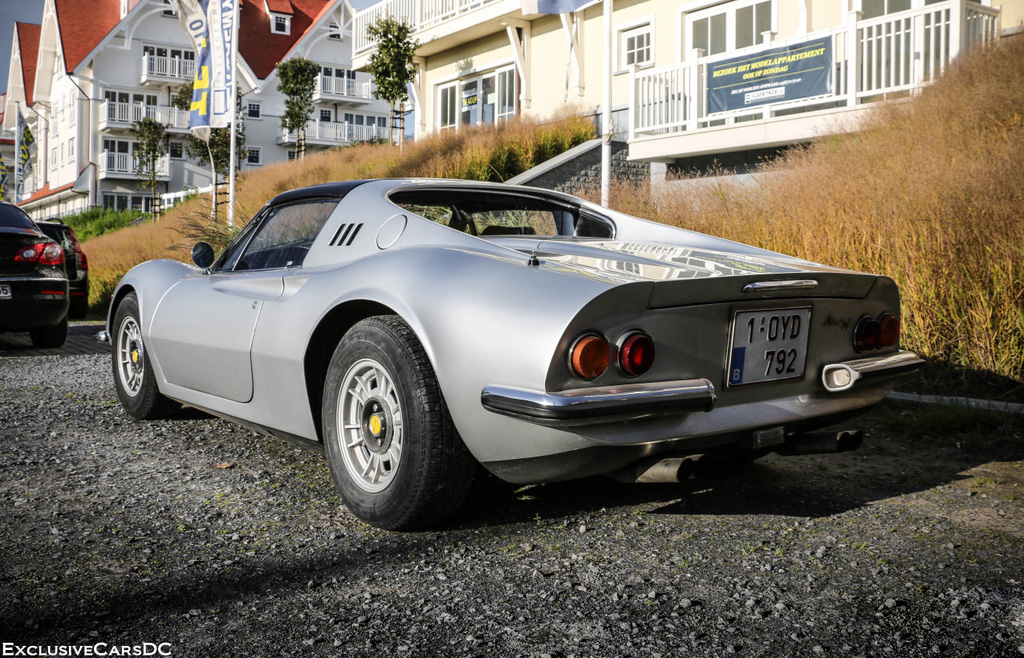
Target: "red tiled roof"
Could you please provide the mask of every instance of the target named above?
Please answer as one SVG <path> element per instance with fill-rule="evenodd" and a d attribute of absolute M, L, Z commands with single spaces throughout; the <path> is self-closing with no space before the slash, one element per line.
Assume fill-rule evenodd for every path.
<path fill-rule="evenodd" d="M 293 14 L 292 6 L 289 0 L 266 0 L 266 4 L 271 12 L 285 14 Z"/>
<path fill-rule="evenodd" d="M 26 103 L 31 106 L 33 102 L 33 93 L 37 64 L 41 27 L 38 25 L 18 22 L 16 27 L 20 49 L 23 83 L 25 87 Z"/>
<path fill-rule="evenodd" d="M 239 53 L 259 79 L 265 79 L 271 73 L 278 62 L 282 60 L 292 47 L 306 32 L 323 10 L 332 0 L 290 0 L 292 17 L 290 35 L 271 34 L 270 17 L 264 10 L 263 0 L 241 0 L 242 7 L 239 34 Z M 267 0 L 273 12 L 278 2 L 287 0 Z"/>
<path fill-rule="evenodd" d="M 71 73 L 93 49 L 120 21 L 120 0 L 91 0 L 87 3 L 80 0 L 54 0 L 59 26 L 66 71 Z"/>
<path fill-rule="evenodd" d="M 37 191 L 29 197 L 18 202 L 18 205 L 24 205 L 70 189 L 74 186 L 74 183 L 70 183 L 50 190 L 49 184 Z"/>

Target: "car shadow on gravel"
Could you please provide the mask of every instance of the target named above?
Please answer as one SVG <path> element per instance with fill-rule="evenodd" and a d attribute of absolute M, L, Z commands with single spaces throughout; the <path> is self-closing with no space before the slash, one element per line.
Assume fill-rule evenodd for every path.
<path fill-rule="evenodd" d="M 753 462 L 719 462 L 708 465 L 686 481 L 668 484 L 624 484 L 607 477 L 521 487 L 500 483 L 491 478 L 482 486 L 478 486 L 469 504 L 454 521 L 451 528 L 512 524 L 579 515 L 606 509 L 646 507 L 646 512 L 669 515 L 768 515 L 817 518 L 844 513 L 886 499 L 924 491 L 939 486 L 960 483 L 966 495 L 971 495 L 969 470 L 994 462 L 1018 462 L 1024 459 L 1024 447 L 1014 434 L 979 445 L 946 437 L 938 441 L 886 429 L 879 419 L 896 412 L 890 406 L 872 415 L 873 429 L 861 450 L 837 454 L 786 457 L 773 454 Z"/>

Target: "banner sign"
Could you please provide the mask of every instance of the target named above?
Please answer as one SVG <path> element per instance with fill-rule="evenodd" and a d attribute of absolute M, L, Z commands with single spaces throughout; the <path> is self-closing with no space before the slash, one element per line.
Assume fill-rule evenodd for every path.
<path fill-rule="evenodd" d="M 707 65 L 707 109 L 710 114 L 828 94 L 832 92 L 832 74 L 833 66 L 831 36 L 819 39 L 712 63 Z"/>
<path fill-rule="evenodd" d="M 189 35 L 197 55 L 197 61 L 189 123 L 191 131 L 198 137 L 209 140 L 209 128 L 222 128 L 230 125 L 233 107 L 235 64 L 235 47 L 233 42 L 235 35 L 236 0 L 177 0 L 179 19 Z"/>
<path fill-rule="evenodd" d="M 19 107 L 17 111 L 17 125 L 16 130 L 17 152 L 15 156 L 16 178 L 15 201 L 20 200 L 23 195 L 26 179 L 32 175 L 33 171 L 32 157 L 35 153 L 35 139 L 33 134 L 21 112 Z"/>

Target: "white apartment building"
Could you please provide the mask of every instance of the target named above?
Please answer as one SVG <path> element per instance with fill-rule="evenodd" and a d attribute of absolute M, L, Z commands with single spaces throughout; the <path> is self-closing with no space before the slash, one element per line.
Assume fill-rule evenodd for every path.
<path fill-rule="evenodd" d="M 1024 0 L 1006 0 L 1001 8 L 981 0 L 612 0 L 612 113 L 616 139 L 628 140 L 629 159 L 650 162 L 655 176 L 669 168 L 683 170 L 715 160 L 724 165 L 750 163 L 775 151 L 825 133 L 854 129 L 865 108 L 875 101 L 902 97 L 928 83 L 956 57 L 981 43 L 1021 32 Z M 413 95 L 417 135 L 500 121 L 521 114 L 544 119 L 566 110 L 598 116 L 603 108 L 605 31 L 602 0 L 596 0 L 575 11 L 554 15 L 539 14 L 523 0 L 383 0 L 356 14 L 353 24 L 355 68 L 365 67 L 375 47 L 364 30 L 385 13 L 411 22 L 418 42 L 418 76 Z"/>
<path fill-rule="evenodd" d="M 149 210 L 150 192 L 136 173 L 135 142 L 129 131 L 133 122 L 147 115 L 165 125 L 170 136 L 169 149 L 156 168 L 161 194 L 211 185 L 210 169 L 187 159 L 188 113 L 174 108 L 171 101 L 180 86 L 195 78 L 195 52 L 169 0 L 46 0 L 41 25 L 16 24 L 4 113 L 4 129 L 13 130 L 19 110 L 37 139 L 32 174 L 18 203 L 35 218 L 62 216 L 92 207 Z M 285 106 L 274 69 L 279 61 L 300 55 L 320 64 L 314 110 L 306 129 L 307 149 L 325 148 L 385 136 L 389 105 L 372 98 L 370 76 L 352 70 L 350 23 L 354 12 L 346 0 L 240 0 L 239 79 L 247 148 L 242 170 L 294 157 L 297 136 L 284 132 L 279 122 Z"/>

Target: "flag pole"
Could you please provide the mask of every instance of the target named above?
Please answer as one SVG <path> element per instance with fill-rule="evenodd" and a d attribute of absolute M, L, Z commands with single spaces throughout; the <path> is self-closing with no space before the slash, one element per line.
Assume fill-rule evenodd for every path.
<path fill-rule="evenodd" d="M 602 118 L 601 173 L 601 205 L 607 209 L 609 202 L 611 157 L 611 136 L 612 132 L 611 111 L 611 101 L 612 95 L 611 82 L 613 65 L 612 60 L 612 6 L 613 0 L 603 0 L 603 14 L 605 31 L 604 38 Z"/>
<path fill-rule="evenodd" d="M 232 47 L 230 56 L 231 82 L 228 101 L 230 105 L 230 149 L 228 227 L 233 229 L 234 223 L 236 163 L 237 159 L 236 148 L 237 104 L 236 100 L 237 78 L 238 38 L 240 14 L 239 9 L 240 2 L 235 0 L 233 11 L 234 15 L 232 23 Z"/>
<path fill-rule="evenodd" d="M 20 107 L 20 102 L 16 100 L 15 132 L 16 138 L 14 163 L 15 167 L 15 183 L 13 197 L 14 204 L 18 206 L 20 193 L 21 153 L 21 126 L 19 120 L 21 116 Z"/>

